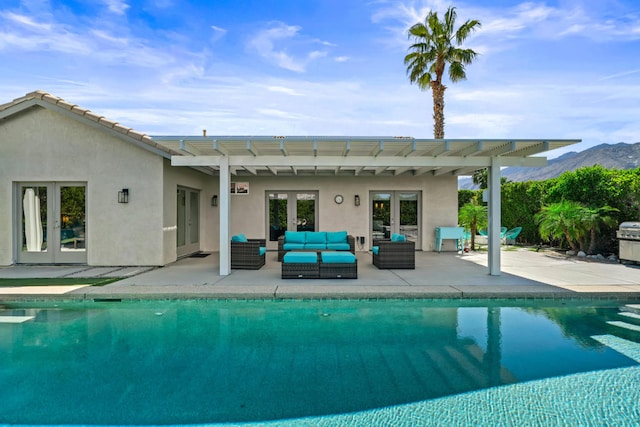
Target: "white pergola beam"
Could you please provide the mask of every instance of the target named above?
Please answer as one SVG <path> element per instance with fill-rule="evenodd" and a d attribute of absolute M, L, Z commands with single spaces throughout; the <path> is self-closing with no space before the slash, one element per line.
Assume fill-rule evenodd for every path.
<path fill-rule="evenodd" d="M 387 156 L 374 158 L 369 156 L 351 156 L 347 157 L 337 156 L 316 157 L 312 156 L 228 156 L 229 165 L 237 165 L 245 167 L 300 167 L 355 168 L 363 166 L 370 167 L 413 167 L 417 168 L 426 167 L 441 167 L 460 168 L 475 167 L 480 168 L 492 166 L 491 157 L 416 157 L 405 157 Z M 224 157 L 218 156 L 171 156 L 171 162 L 172 166 L 219 166 Z M 541 167 L 547 165 L 547 159 L 543 157 L 500 157 L 501 166 L 518 166 Z"/>

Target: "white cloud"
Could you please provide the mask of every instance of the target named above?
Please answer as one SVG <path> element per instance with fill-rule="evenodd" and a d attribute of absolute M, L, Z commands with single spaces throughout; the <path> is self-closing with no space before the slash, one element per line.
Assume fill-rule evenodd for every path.
<path fill-rule="evenodd" d="M 115 14 L 120 15 L 124 15 L 126 12 L 130 7 L 131 6 L 124 1 L 120 0 L 103 0 L 103 2 L 107 7 L 109 11 Z"/>
<path fill-rule="evenodd" d="M 308 65 L 316 59 L 324 57 L 328 55 L 327 51 L 309 50 L 308 45 L 321 44 L 328 47 L 330 43 L 317 40 L 307 40 L 300 35 L 301 27 L 293 25 L 287 25 L 281 22 L 272 22 L 269 27 L 259 32 L 255 37 L 250 40 L 248 44 L 250 48 L 267 61 L 276 65 L 281 68 L 300 73 L 305 71 Z M 297 51 L 294 53 L 290 52 L 293 50 Z"/>

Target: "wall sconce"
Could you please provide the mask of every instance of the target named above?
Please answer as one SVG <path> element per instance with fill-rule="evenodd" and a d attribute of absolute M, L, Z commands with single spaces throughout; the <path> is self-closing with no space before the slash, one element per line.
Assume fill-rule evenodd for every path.
<path fill-rule="evenodd" d="M 213 195 L 211 199 L 211 206 L 216 207 L 218 206 L 218 195 Z"/>
<path fill-rule="evenodd" d="M 354 202 L 355 206 L 360 206 L 360 199 L 359 195 L 355 195 L 354 198 Z"/>
<path fill-rule="evenodd" d="M 128 203 L 129 199 L 129 189 L 127 189 L 125 188 L 118 192 L 118 203 Z"/>

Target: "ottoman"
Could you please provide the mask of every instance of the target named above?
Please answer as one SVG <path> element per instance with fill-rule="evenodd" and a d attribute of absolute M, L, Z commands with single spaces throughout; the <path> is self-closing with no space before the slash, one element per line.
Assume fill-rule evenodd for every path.
<path fill-rule="evenodd" d="M 321 278 L 334 279 L 357 279 L 357 258 L 353 253 L 345 251 L 325 251 L 320 254 L 321 261 L 319 273 Z"/>
<path fill-rule="evenodd" d="M 313 278 L 316 279 L 320 277 L 319 272 L 318 256 L 317 252 L 303 252 L 289 251 L 284 255 L 281 267 L 281 279 Z"/>

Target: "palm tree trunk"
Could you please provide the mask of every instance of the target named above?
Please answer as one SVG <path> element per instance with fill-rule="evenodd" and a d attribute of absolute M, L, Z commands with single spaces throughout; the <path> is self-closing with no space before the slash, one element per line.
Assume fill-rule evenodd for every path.
<path fill-rule="evenodd" d="M 596 249 L 596 239 L 597 241 L 596 235 L 596 231 L 595 227 L 592 227 L 590 231 L 590 242 L 588 250 L 588 254 L 594 254 L 594 253 Z"/>
<path fill-rule="evenodd" d="M 570 246 L 572 250 L 577 252 L 579 249 L 575 242 L 574 242 L 570 236 L 569 232 L 566 230 L 563 232 L 565 233 L 565 237 Z"/>
<path fill-rule="evenodd" d="M 435 80 L 430 83 L 432 91 L 433 97 L 434 123 L 434 139 L 444 139 L 444 94 L 447 87 Z"/>

